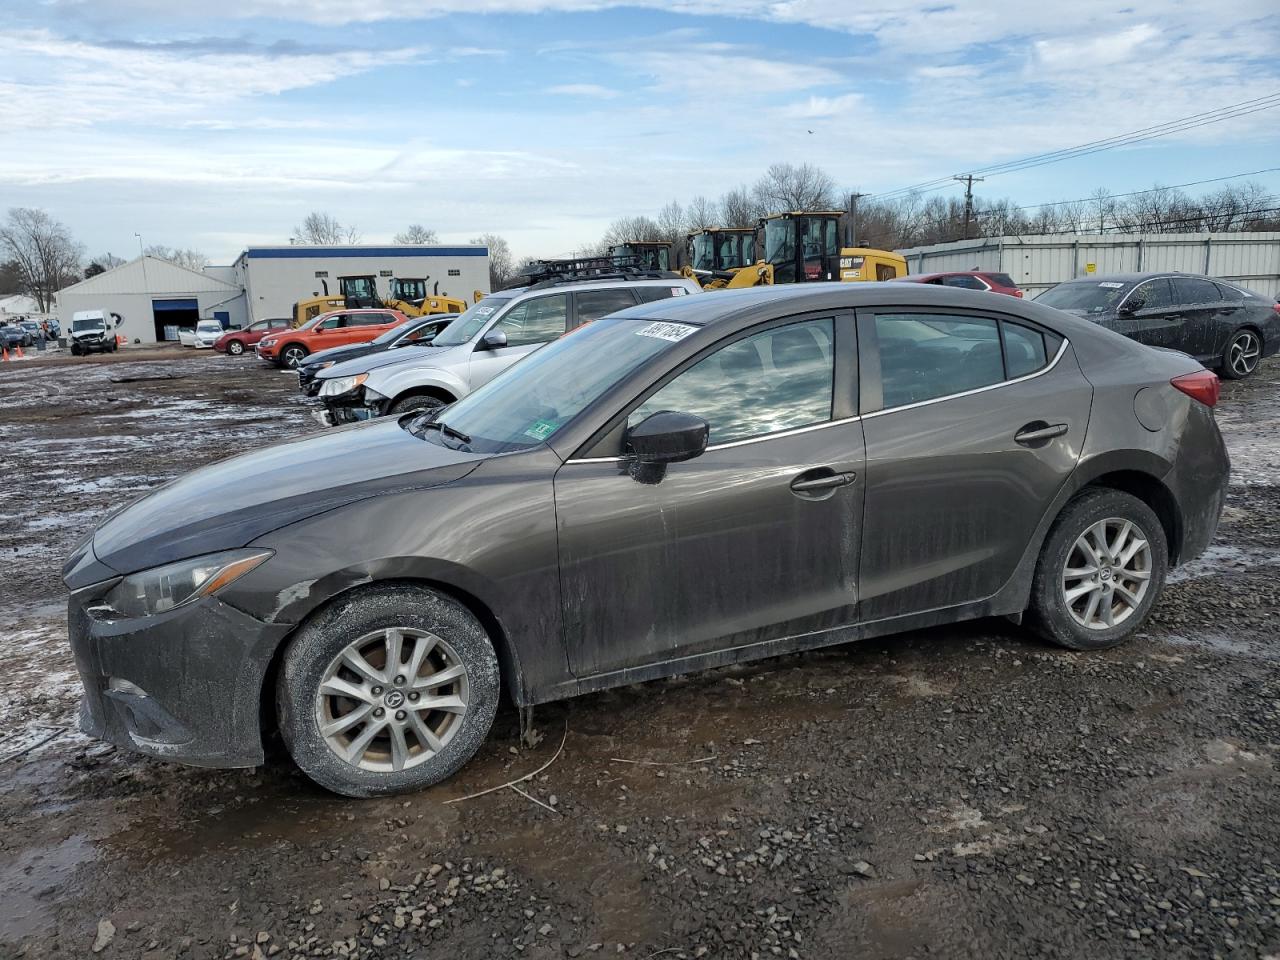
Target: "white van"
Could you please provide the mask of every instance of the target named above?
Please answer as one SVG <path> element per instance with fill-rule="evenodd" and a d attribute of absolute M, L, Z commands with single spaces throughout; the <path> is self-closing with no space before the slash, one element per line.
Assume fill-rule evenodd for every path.
<path fill-rule="evenodd" d="M 94 352 L 115 352 L 118 348 L 112 324 L 103 310 L 74 311 L 70 330 L 67 332 L 72 354 L 77 356 Z"/>

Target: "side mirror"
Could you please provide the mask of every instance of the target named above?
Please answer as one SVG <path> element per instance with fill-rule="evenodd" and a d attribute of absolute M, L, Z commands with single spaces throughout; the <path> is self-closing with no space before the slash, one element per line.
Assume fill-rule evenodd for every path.
<path fill-rule="evenodd" d="M 508 345 L 508 340 L 504 331 L 496 329 L 490 329 L 483 337 L 480 342 L 480 348 L 484 350 L 493 350 L 503 348 Z"/>
<path fill-rule="evenodd" d="M 1121 305 L 1118 312 L 1122 315 L 1128 315 L 1136 312 L 1145 306 L 1145 300 L 1141 297 L 1131 297 Z"/>
<path fill-rule="evenodd" d="M 705 420 L 694 415 L 675 411 L 660 411 L 651 415 L 628 431 L 625 437 L 625 449 L 639 463 L 665 464 L 686 461 L 701 455 L 708 446 L 709 426 Z"/>

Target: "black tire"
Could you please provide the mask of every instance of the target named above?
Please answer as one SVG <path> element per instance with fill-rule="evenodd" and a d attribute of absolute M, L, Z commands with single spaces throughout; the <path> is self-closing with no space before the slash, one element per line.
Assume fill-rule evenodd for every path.
<path fill-rule="evenodd" d="M 446 405 L 446 401 L 430 395 L 412 395 L 398 399 L 392 404 L 388 411 L 390 415 L 401 415 L 406 413 L 424 411 L 433 411 Z"/>
<path fill-rule="evenodd" d="M 276 702 L 280 733 L 293 760 L 313 781 L 338 794 L 362 798 L 422 789 L 448 778 L 470 760 L 489 733 L 497 708 L 500 689 L 499 666 L 491 640 L 478 620 L 461 604 L 428 588 L 402 583 L 368 587 L 339 598 L 301 626 L 287 647 L 277 681 Z M 361 637 L 389 628 L 425 631 L 442 640 L 466 669 L 467 707 L 440 750 L 413 766 L 397 771 L 366 770 L 338 756 L 321 731 L 316 702 L 328 668 L 347 647 Z M 424 742 L 414 737 L 415 748 L 421 753 Z"/>
<path fill-rule="evenodd" d="M 1240 328 L 1233 333 L 1222 354 L 1219 372 L 1223 379 L 1234 380 L 1241 380 L 1253 375 L 1260 361 L 1263 344 L 1262 336 L 1257 330 L 1250 328 Z"/>
<path fill-rule="evenodd" d="M 1114 489 L 1094 488 L 1085 490 L 1068 503 L 1054 523 L 1043 545 L 1033 581 L 1027 623 L 1034 631 L 1049 641 L 1072 650 L 1100 650 L 1118 645 L 1142 626 L 1162 591 L 1168 567 L 1168 545 L 1163 527 L 1152 509 L 1134 496 Z M 1115 519 L 1132 523 L 1140 536 L 1147 541 L 1150 565 L 1148 586 L 1140 602 L 1122 621 L 1107 629 L 1087 628 L 1070 610 L 1064 592 L 1063 574 L 1079 539 L 1099 521 Z M 1106 583 L 1116 582 L 1115 573 L 1102 577 Z"/>
<path fill-rule="evenodd" d="M 309 353 L 306 347 L 299 344 L 288 344 L 279 352 L 280 365 L 287 369 L 295 369 Z"/>
<path fill-rule="evenodd" d="M 71 354 L 74 356 L 81 356 L 81 351 L 80 346 L 76 343 L 73 342 L 70 348 Z"/>
<path fill-rule="evenodd" d="M 227 343 L 227 353 L 232 356 L 241 356 L 245 351 L 245 347 L 242 341 L 234 339 Z"/>

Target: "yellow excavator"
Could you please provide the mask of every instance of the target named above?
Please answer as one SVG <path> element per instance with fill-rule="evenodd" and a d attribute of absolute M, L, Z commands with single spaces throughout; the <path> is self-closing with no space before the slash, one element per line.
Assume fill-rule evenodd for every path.
<path fill-rule="evenodd" d="M 828 281 L 850 282 L 888 280 L 908 273 L 905 257 L 891 251 L 852 246 L 842 247 L 839 240 L 839 220 L 844 211 L 793 211 L 763 217 L 754 231 L 735 227 L 734 233 L 753 235 L 753 254 L 761 259 L 744 267 L 727 267 L 712 274 L 696 269 L 699 238 L 705 234 L 712 237 L 728 231 L 706 231 L 691 236 L 691 264 L 683 271 L 686 276 L 697 280 L 707 289 L 737 288 L 771 284 Z"/>
<path fill-rule="evenodd" d="M 688 235 L 686 241 L 687 264 L 680 270 L 684 277 L 698 281 L 705 289 L 722 289 L 747 287 L 772 283 L 773 272 L 771 264 L 755 262 L 755 230 L 751 228 L 707 228 Z"/>

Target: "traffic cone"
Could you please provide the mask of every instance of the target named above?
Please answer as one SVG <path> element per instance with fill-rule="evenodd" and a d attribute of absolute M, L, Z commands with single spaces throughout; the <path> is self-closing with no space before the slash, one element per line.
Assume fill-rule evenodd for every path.
<path fill-rule="evenodd" d="M 17 359 L 24 359 L 24 356 L 21 344 L 17 344 L 15 347 L 16 355 Z"/>
<path fill-rule="evenodd" d="M 9 356 L 7 348 L 7 345 L 0 347 L 0 362 L 9 362 Z"/>

